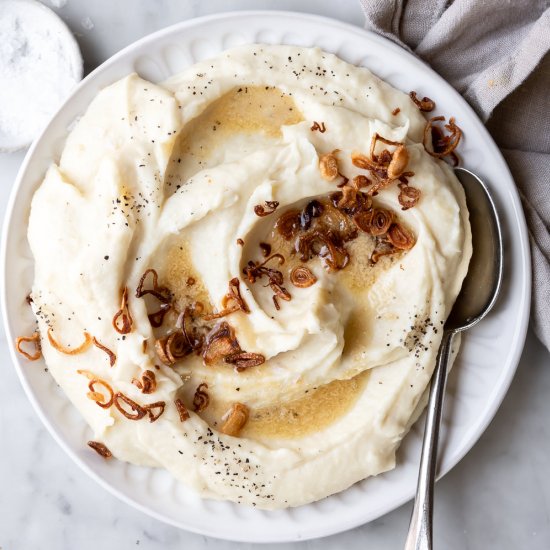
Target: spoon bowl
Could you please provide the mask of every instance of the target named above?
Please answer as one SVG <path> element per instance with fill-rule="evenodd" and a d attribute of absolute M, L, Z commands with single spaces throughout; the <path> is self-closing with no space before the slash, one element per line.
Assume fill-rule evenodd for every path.
<path fill-rule="evenodd" d="M 500 225 L 493 201 L 484 183 L 474 174 L 465 168 L 456 168 L 455 172 L 465 191 L 467 207 L 470 214 L 470 222 L 472 234 L 472 254 L 467 275 L 463 282 L 462 287 L 445 325 L 446 330 L 461 331 L 470 328 L 482 319 L 492 308 L 500 290 L 503 266 L 503 246 Z"/>
<path fill-rule="evenodd" d="M 472 256 L 462 287 L 445 325 L 431 384 L 416 494 L 405 550 L 432 550 L 433 492 L 436 470 L 438 439 L 447 374 L 447 368 L 451 355 L 453 335 L 477 324 L 493 307 L 501 287 L 503 267 L 503 246 L 500 225 L 496 209 L 486 186 L 475 174 L 463 168 L 456 168 L 455 173 L 464 188 L 469 215 L 472 234 Z"/>

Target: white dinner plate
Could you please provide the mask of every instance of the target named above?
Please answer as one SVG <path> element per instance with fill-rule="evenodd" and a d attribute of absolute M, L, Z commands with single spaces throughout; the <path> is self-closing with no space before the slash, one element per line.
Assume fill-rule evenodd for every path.
<path fill-rule="evenodd" d="M 32 285 L 33 263 L 26 237 L 30 200 L 51 162 L 58 160 L 69 129 L 100 89 L 134 71 L 157 83 L 199 60 L 216 55 L 227 48 L 244 43 L 288 44 L 320 47 L 356 65 L 365 66 L 392 85 L 406 92 L 414 89 L 437 100 L 437 112 L 455 116 L 465 135 L 459 151 L 464 165 L 484 178 L 495 200 L 501 219 L 505 244 L 505 277 L 498 303 L 489 316 L 464 336 L 462 349 L 452 373 L 445 406 L 441 451 L 441 473 L 449 471 L 471 448 L 491 421 L 509 386 L 519 360 L 527 329 L 530 294 L 530 270 L 527 231 L 516 188 L 503 158 L 480 120 L 457 92 L 422 62 L 387 40 L 351 25 L 320 17 L 296 13 L 263 11 L 230 13 L 186 21 L 143 38 L 106 61 L 78 86 L 27 154 L 13 190 L 5 221 L 2 250 L 3 274 L 3 316 L 9 339 L 33 332 L 35 324 L 24 298 Z M 400 449 L 395 470 L 358 483 L 347 490 L 313 504 L 291 509 L 268 512 L 228 503 L 201 499 L 165 471 L 134 466 L 123 462 L 103 460 L 85 446 L 92 432 L 39 363 L 30 363 L 12 350 L 12 357 L 22 383 L 39 416 L 60 445 L 83 470 L 116 496 L 158 519 L 191 531 L 237 541 L 268 542 L 297 540 L 325 536 L 368 522 L 399 506 L 414 495 L 423 422 L 416 423 Z"/>

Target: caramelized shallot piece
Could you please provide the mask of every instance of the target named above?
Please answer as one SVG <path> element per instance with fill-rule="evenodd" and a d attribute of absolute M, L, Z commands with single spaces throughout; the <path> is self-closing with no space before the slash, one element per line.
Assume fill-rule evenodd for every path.
<path fill-rule="evenodd" d="M 150 294 L 157 298 L 161 303 L 169 303 L 172 297 L 168 288 L 158 285 L 158 275 L 155 269 L 150 268 L 145 271 L 140 280 L 135 293 L 136 298 L 140 298 L 148 294 Z M 144 289 L 146 279 L 150 273 L 152 276 L 152 289 Z"/>
<path fill-rule="evenodd" d="M 418 99 L 416 91 L 410 91 L 409 95 L 411 99 L 420 110 L 424 112 L 429 112 L 433 111 L 436 105 L 434 101 L 427 97 L 423 97 L 422 100 Z"/>
<path fill-rule="evenodd" d="M 191 352 L 191 348 L 186 337 L 183 333 L 178 331 L 163 337 L 156 340 L 155 345 L 155 349 L 160 360 L 166 365 L 171 366 Z"/>
<path fill-rule="evenodd" d="M 130 312 L 128 308 L 128 288 L 125 286 L 122 292 L 121 305 L 119 310 L 113 318 L 112 322 L 113 326 L 118 333 L 123 334 L 127 334 L 131 332 L 132 328 L 133 321 Z"/>
<path fill-rule="evenodd" d="M 231 408 L 221 419 L 225 421 L 221 428 L 221 432 L 230 436 L 237 436 L 248 420 L 249 414 L 249 410 L 246 405 L 237 402 L 233 404 Z"/>
<path fill-rule="evenodd" d="M 229 281 L 229 290 L 222 300 L 222 310 L 219 312 L 203 316 L 205 320 L 211 320 L 223 317 L 240 310 L 245 313 L 250 313 L 250 309 L 240 294 L 240 280 L 236 277 Z"/>
<path fill-rule="evenodd" d="M 392 212 L 387 210 L 381 209 L 374 209 L 372 215 L 369 233 L 374 236 L 379 236 L 385 234 L 388 230 L 393 220 L 393 216 Z"/>
<path fill-rule="evenodd" d="M 398 199 L 404 211 L 415 206 L 418 202 L 421 194 L 420 190 L 414 187 L 404 184 L 399 184 L 400 193 L 399 194 Z"/>
<path fill-rule="evenodd" d="M 109 408 L 113 404 L 114 396 L 113 388 L 104 380 L 98 377 L 90 371 L 84 370 L 77 370 L 77 373 L 86 376 L 90 381 L 88 385 L 90 391 L 86 394 L 88 398 L 96 402 L 96 404 L 102 408 Z M 98 391 L 95 386 L 97 385 L 101 386 L 102 391 Z"/>
<path fill-rule="evenodd" d="M 301 288 L 306 288 L 311 286 L 317 282 L 317 279 L 310 269 L 304 266 L 298 266 L 293 269 L 290 276 L 291 283 L 295 286 Z"/>
<path fill-rule="evenodd" d="M 387 177 L 390 179 L 397 179 L 404 172 L 409 160 L 409 155 L 408 151 L 404 145 L 399 144 L 393 153 L 391 160 L 387 168 Z"/>
<path fill-rule="evenodd" d="M 108 355 L 111 368 L 116 362 L 116 358 L 117 360 L 116 354 L 113 352 L 108 348 L 102 344 L 94 337 L 93 338 L 93 344 L 98 348 L 105 352 Z M 146 344 L 146 341 L 143 342 Z"/>
<path fill-rule="evenodd" d="M 397 249 L 402 250 L 407 250 L 411 249 L 415 245 L 415 241 L 414 237 L 405 227 L 398 223 L 392 223 L 392 224 L 387 233 L 386 237 L 391 244 Z"/>
<path fill-rule="evenodd" d="M 449 123 L 443 126 L 450 133 L 446 137 L 440 128 L 434 124 L 437 122 L 445 122 L 445 116 L 439 116 L 428 119 L 424 132 L 423 144 L 426 151 L 432 156 L 438 158 L 442 158 L 450 155 L 457 164 L 458 158 L 454 152 L 461 139 L 462 133 L 461 129 L 456 125 L 454 117 L 449 118 Z"/>
<path fill-rule="evenodd" d="M 276 223 L 274 227 L 285 240 L 289 240 L 297 234 L 300 229 L 301 223 L 301 214 L 300 210 L 294 209 L 286 212 L 280 216 Z"/>
<path fill-rule="evenodd" d="M 148 416 L 151 423 L 156 421 L 164 412 L 166 403 L 163 401 L 160 401 L 145 405 L 144 404 L 143 408 L 146 412 Z"/>
<path fill-rule="evenodd" d="M 326 127 L 324 122 L 319 123 L 315 121 L 314 120 L 313 124 L 310 129 L 312 131 L 320 131 L 318 132 L 323 133 L 326 131 Z"/>
<path fill-rule="evenodd" d="M 208 407 L 209 403 L 209 396 L 207 392 L 208 386 L 206 383 L 201 383 L 197 388 L 194 395 L 193 401 L 194 411 L 197 412 L 202 412 Z"/>
<path fill-rule="evenodd" d="M 156 389 L 157 385 L 155 373 L 150 370 L 145 370 L 142 374 L 140 379 L 133 378 L 132 383 L 141 390 L 143 394 L 149 394 L 153 393 Z"/>
<path fill-rule="evenodd" d="M 53 336 L 53 331 L 50 327 L 48 330 L 48 339 L 51 345 L 58 351 L 64 354 L 71 355 L 75 355 L 80 353 L 86 350 L 91 344 L 93 340 L 90 334 L 84 331 L 84 341 L 80 345 L 75 348 L 71 348 L 64 346 L 56 341 Z"/>
<path fill-rule="evenodd" d="M 202 354 L 205 365 L 212 365 L 224 358 L 231 355 L 242 351 L 231 327 L 227 322 L 220 322 L 210 331 L 206 337 L 205 345 Z"/>
<path fill-rule="evenodd" d="M 40 338 L 40 334 L 36 331 L 32 336 L 28 337 L 24 336 L 17 337 L 15 341 L 15 346 L 17 351 L 31 361 L 35 361 L 39 359 L 42 355 Z M 24 343 L 31 343 L 34 347 L 34 353 L 29 353 L 20 347 Z"/>
<path fill-rule="evenodd" d="M 190 418 L 189 412 L 181 399 L 177 398 L 174 402 L 181 422 L 184 422 Z"/>
<path fill-rule="evenodd" d="M 106 459 L 111 458 L 112 454 L 105 444 L 95 441 L 89 441 L 88 440 L 87 445 L 95 451 L 101 456 Z"/>
<path fill-rule="evenodd" d="M 248 368 L 258 366 L 265 362 L 265 357 L 261 354 L 249 352 L 241 351 L 225 357 L 224 360 L 226 363 L 234 365 L 237 372 L 241 372 Z"/>
<path fill-rule="evenodd" d="M 394 116 L 395 116 L 402 110 L 398 107 L 396 107 L 396 108 L 392 110 L 391 114 Z"/>
<path fill-rule="evenodd" d="M 127 418 L 131 420 L 138 420 L 142 418 L 147 414 L 147 410 L 131 399 L 125 395 L 119 392 L 117 392 L 114 397 L 114 404 L 121 414 Z"/>
<path fill-rule="evenodd" d="M 352 183 L 356 190 L 360 191 L 359 190 L 370 185 L 370 181 L 366 176 L 362 175 L 358 175 L 353 178 Z"/>
<path fill-rule="evenodd" d="M 265 206 L 259 205 L 255 205 L 254 210 L 255 214 L 260 217 L 264 217 L 271 214 L 276 210 L 279 205 L 279 201 L 265 201 Z"/>
<path fill-rule="evenodd" d="M 321 175 L 323 178 L 329 181 L 333 181 L 339 175 L 338 162 L 335 153 L 339 150 L 334 150 L 333 152 L 322 155 L 319 159 L 319 167 Z"/>

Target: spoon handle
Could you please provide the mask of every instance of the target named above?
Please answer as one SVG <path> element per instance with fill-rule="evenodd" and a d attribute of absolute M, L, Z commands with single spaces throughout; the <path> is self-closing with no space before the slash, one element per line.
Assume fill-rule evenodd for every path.
<path fill-rule="evenodd" d="M 405 550 L 432 550 L 433 491 L 436 471 L 438 440 L 444 394 L 447 376 L 447 367 L 451 352 L 451 346 L 454 332 L 445 330 L 439 350 L 431 384 L 420 464 L 415 501 L 410 523 L 409 530 L 405 545 Z"/>

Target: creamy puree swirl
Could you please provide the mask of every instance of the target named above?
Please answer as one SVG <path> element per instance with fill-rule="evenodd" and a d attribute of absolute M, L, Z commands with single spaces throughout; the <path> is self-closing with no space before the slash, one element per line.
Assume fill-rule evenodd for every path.
<path fill-rule="evenodd" d="M 320 50 L 285 46 L 248 45 L 199 63 L 159 85 L 133 74 L 100 91 L 71 132 L 58 163 L 52 165 L 32 199 L 28 236 L 36 264 L 32 298 L 48 370 L 115 458 L 142 465 L 162 467 L 204 497 L 230 500 L 269 509 L 306 504 L 344 489 L 362 479 L 394 468 L 397 447 L 418 413 L 432 373 L 444 323 L 465 276 L 471 252 L 471 235 L 463 191 L 449 166 L 427 154 L 421 142 L 426 121 L 409 97 L 369 73 Z M 317 281 L 307 288 L 293 288 L 288 279 L 291 268 L 299 263 L 272 227 L 280 213 L 336 191 L 336 183 L 320 177 L 319 157 L 338 148 L 339 170 L 349 178 L 364 172 L 351 163 L 351 152 L 367 152 L 374 132 L 407 145 L 411 185 L 422 192 L 417 206 L 402 212 L 396 184 L 385 187 L 375 198 L 378 205 L 394 212 L 417 239 L 413 249 L 371 265 L 368 260 L 375 242 L 367 236 L 349 242 L 350 264 L 337 273 L 329 272 L 317 258 L 307 262 Z M 148 301 L 134 296 L 142 274 L 153 267 L 180 307 L 199 299 L 211 311 L 220 311 L 231 279 L 237 277 L 250 313 L 238 311 L 221 320 L 230 324 L 243 350 L 265 356 L 264 364 L 238 372 L 228 364 L 205 365 L 199 355 L 189 354 L 172 367 L 161 363 L 153 345 L 167 327 L 153 328 L 148 318 Z M 167 405 L 158 420 L 128 420 L 115 407 L 103 408 L 87 396 L 89 380 L 77 371 L 90 371 L 141 405 L 162 401 Z M 270 288 L 261 283 L 251 284 L 242 273 L 247 261 L 261 261 L 259 242 L 269 241 L 288 258 L 281 269 L 292 298 L 275 309 Z M 117 355 L 112 368 L 105 353 L 94 345 L 77 355 L 60 354 L 47 339 L 48 330 L 66 346 L 78 346 L 86 331 Z M 237 438 L 220 431 L 224 413 L 235 402 L 248 406 L 249 419 Z M 111 323 L 126 286 L 133 330 L 119 335 Z M 209 406 L 199 414 L 192 410 L 193 395 L 201 383 L 208 384 Z M 131 381 L 149 370 L 155 372 L 157 388 L 146 395 Z M 277 212 L 264 217 L 256 216 L 254 206 L 277 200 Z M 182 423 L 173 402 L 178 397 L 188 406 L 189 418 Z M 313 121 L 324 122 L 326 132 L 311 131 Z M 171 311 L 165 323 L 173 327 L 175 317 Z"/>

